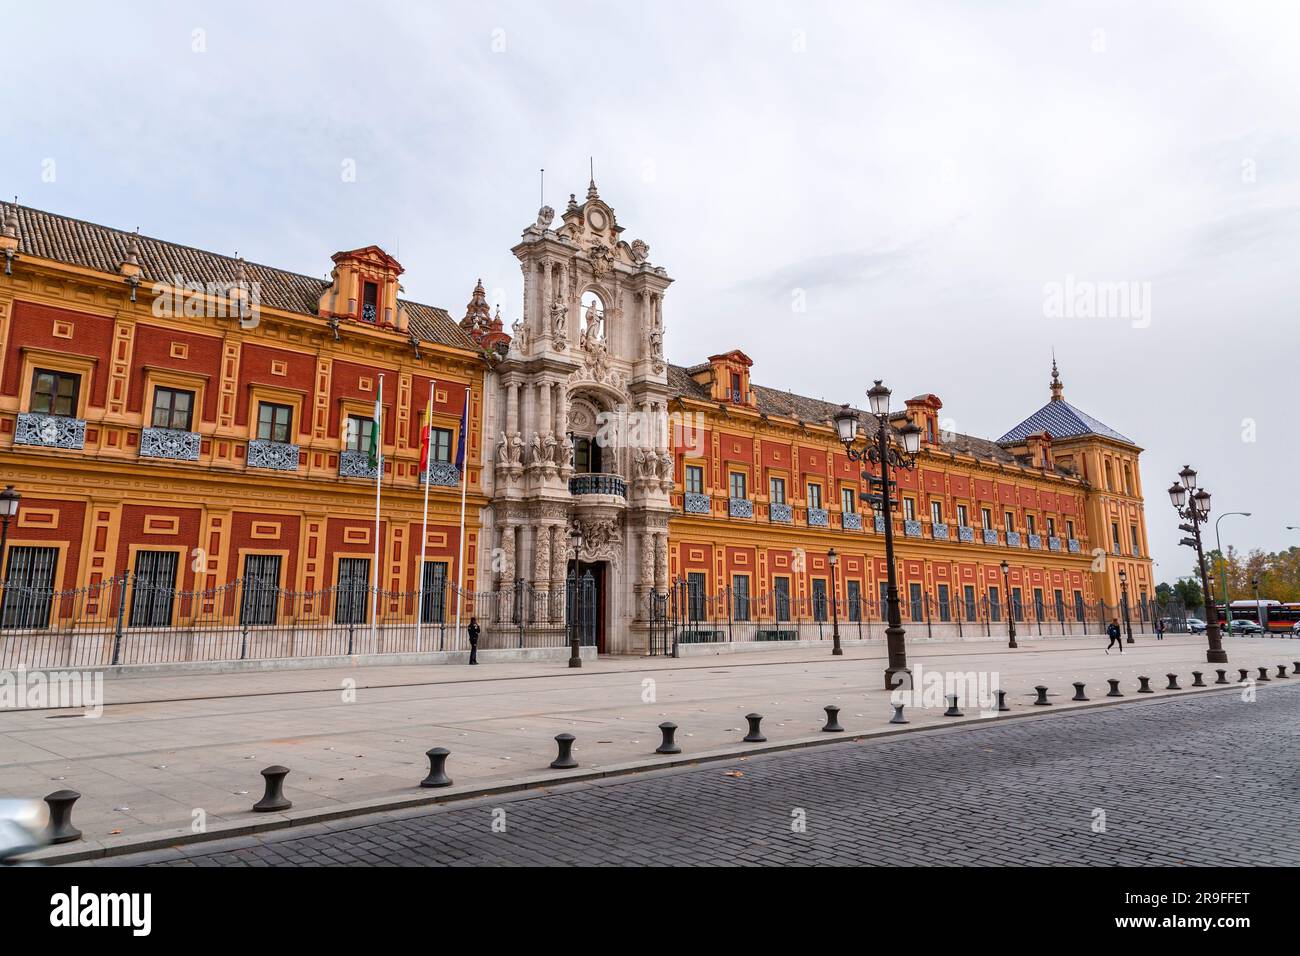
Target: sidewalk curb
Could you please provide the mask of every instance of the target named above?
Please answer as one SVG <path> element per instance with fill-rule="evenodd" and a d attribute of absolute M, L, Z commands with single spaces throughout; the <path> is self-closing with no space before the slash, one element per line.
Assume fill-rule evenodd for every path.
<path fill-rule="evenodd" d="M 733 761 L 739 758 L 834 744 L 867 742 L 909 734 L 933 734 L 967 730 L 1012 719 L 1043 718 L 1113 705 L 1152 704 L 1178 697 L 1237 690 L 1237 683 L 1159 692 L 1149 697 L 1130 694 L 1122 698 L 1098 699 L 1075 703 L 1066 698 L 1048 709 L 1025 703 L 1015 712 L 950 719 L 947 723 L 918 726 L 887 726 L 878 730 L 820 734 L 758 744 L 735 744 L 698 753 L 646 758 L 623 763 L 568 772 L 540 770 L 515 780 L 482 785 L 455 786 L 437 791 L 421 790 L 402 796 L 391 795 L 327 807 L 267 814 L 247 813 L 246 818 L 212 825 L 199 834 L 183 827 L 119 840 L 106 839 L 46 848 L 24 856 L 22 860 L 52 865 L 72 864 L 111 857 L 161 851 L 184 846 L 273 832 L 303 825 L 345 821 L 350 818 L 462 802 L 495 795 L 503 795 L 701 764 Z"/>

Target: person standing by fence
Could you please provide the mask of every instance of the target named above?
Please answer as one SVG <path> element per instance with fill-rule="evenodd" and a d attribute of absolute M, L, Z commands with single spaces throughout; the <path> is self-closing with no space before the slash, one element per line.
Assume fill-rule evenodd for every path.
<path fill-rule="evenodd" d="M 1155 626 L 1155 632 L 1157 640 L 1163 640 L 1163 636 L 1165 628 L 1164 620 L 1161 618 L 1157 618 Z"/>
<path fill-rule="evenodd" d="M 469 640 L 471 649 L 470 653 L 469 664 L 474 665 L 478 664 L 477 657 L 477 646 L 480 630 L 476 617 L 471 617 L 467 630 Z"/>

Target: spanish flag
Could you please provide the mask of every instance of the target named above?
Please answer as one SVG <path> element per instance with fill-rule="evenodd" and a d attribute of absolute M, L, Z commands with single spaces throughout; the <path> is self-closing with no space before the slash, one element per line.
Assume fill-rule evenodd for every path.
<path fill-rule="evenodd" d="M 421 438 L 420 469 L 421 473 L 425 474 L 427 479 L 430 451 L 431 426 L 433 410 L 433 398 L 434 384 L 431 382 L 429 396 L 424 415 L 424 419 L 421 430 Z"/>

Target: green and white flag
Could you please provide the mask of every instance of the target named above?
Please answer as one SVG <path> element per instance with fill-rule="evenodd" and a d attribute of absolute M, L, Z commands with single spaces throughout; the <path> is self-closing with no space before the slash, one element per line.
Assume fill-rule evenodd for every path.
<path fill-rule="evenodd" d="M 373 419 L 368 449 L 368 464 L 370 468 L 376 468 L 379 461 L 379 437 L 381 429 L 381 399 L 377 398 L 375 403 Z"/>

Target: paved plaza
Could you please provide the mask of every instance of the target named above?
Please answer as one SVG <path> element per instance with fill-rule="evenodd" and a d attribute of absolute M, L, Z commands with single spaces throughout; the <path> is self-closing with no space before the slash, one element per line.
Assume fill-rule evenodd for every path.
<path fill-rule="evenodd" d="M 1131 703 L 1081 713 L 1002 722 L 763 756 L 437 808 L 416 810 L 107 861 L 110 865 L 161 864 L 196 866 L 444 865 L 1128 865 L 1300 865 L 1300 840 L 1295 834 L 1299 682 L 1261 690 L 1251 705 L 1229 691 L 1145 704 Z"/>
<path fill-rule="evenodd" d="M 760 711 L 769 747 L 825 742 L 823 706 L 837 705 L 848 735 L 897 733 L 882 682 L 884 647 L 850 647 L 843 658 L 831 658 L 828 647 L 684 659 L 602 658 L 577 671 L 552 663 L 343 668 L 257 673 L 114 678 L 105 682 L 107 704 L 98 720 L 66 711 L 10 710 L 0 714 L 0 796 L 38 796 L 67 787 L 82 793 L 74 814 L 86 840 L 62 849 L 86 850 L 189 835 L 197 815 L 210 831 L 392 806 L 408 801 L 565 780 L 566 776 L 614 771 L 744 751 L 745 713 Z M 994 674 L 1013 711 L 990 721 L 968 705 L 963 719 L 943 717 L 943 706 L 909 707 L 910 730 L 965 721 L 1006 724 L 1007 735 L 1031 712 L 1035 684 L 1049 685 L 1053 712 L 1104 705 L 1105 678 L 1119 678 L 1127 700 L 1135 700 L 1138 674 L 1151 675 L 1156 698 L 1194 692 L 1163 690 L 1168 672 L 1177 672 L 1185 689 L 1195 668 L 1214 680 L 1202 637 L 1181 636 L 1159 641 L 1143 636 L 1122 655 L 1104 653 L 1105 638 L 1025 640 L 1015 652 L 996 642 L 914 644 L 909 661 L 922 671 Z M 1228 643 L 1230 676 L 1235 682 L 1238 667 L 1277 666 L 1300 658 L 1300 640 L 1232 638 Z M 295 807 L 285 816 L 249 812 L 261 793 L 260 769 L 273 763 L 291 768 L 286 790 Z M 417 788 L 427 770 L 426 749 L 447 746 L 455 786 L 439 792 Z M 564 773 L 548 769 L 558 732 L 574 733 L 580 770 Z M 676 721 L 682 758 L 655 757 L 659 722 Z M 1043 752 L 1068 745 L 1074 718 L 1066 718 Z M 1089 703 L 1071 703 L 1073 680 L 1087 683 Z M 1241 695 L 1229 694 L 1216 707 L 1229 708 Z M 1144 722 L 1147 710 L 1122 708 Z M 1259 690 L 1262 696 L 1300 677 Z"/>

